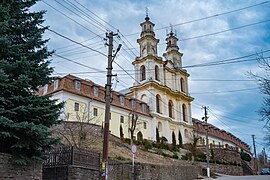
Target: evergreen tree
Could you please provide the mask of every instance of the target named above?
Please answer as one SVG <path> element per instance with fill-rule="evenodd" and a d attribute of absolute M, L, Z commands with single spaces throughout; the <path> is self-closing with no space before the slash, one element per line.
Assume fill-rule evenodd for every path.
<path fill-rule="evenodd" d="M 123 139 L 124 137 L 122 125 L 120 125 L 120 138 Z"/>
<path fill-rule="evenodd" d="M 160 138 L 158 128 L 156 128 L 156 140 L 159 144 L 160 142 Z"/>
<path fill-rule="evenodd" d="M 46 59 L 53 54 L 47 50 L 46 44 L 48 40 L 43 40 L 42 35 L 46 29 L 38 26 L 44 22 L 43 17 L 44 12 L 29 12 L 29 8 L 36 3 L 37 0 L 9 0 L 7 1 L 1 1 L 0 6 L 0 100 L 0 150 L 3 152 L 8 152 L 18 157 L 16 163 L 25 164 L 34 158 L 40 159 L 42 150 L 49 147 L 57 141 L 50 136 L 52 132 L 48 129 L 56 123 L 59 116 L 62 104 L 56 105 L 56 101 L 50 100 L 49 97 L 36 95 L 38 87 L 49 83 L 51 79 L 49 76 L 54 70 L 48 67 L 49 63 Z"/>
<path fill-rule="evenodd" d="M 173 150 L 176 150 L 176 139 L 174 131 L 172 133 L 172 140 Z"/>
<path fill-rule="evenodd" d="M 180 129 L 178 135 L 179 147 L 182 148 L 183 146 L 182 138 L 181 134 Z"/>

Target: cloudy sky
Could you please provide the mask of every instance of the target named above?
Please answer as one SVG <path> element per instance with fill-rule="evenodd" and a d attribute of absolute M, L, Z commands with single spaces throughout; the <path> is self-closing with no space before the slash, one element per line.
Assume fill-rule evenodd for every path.
<path fill-rule="evenodd" d="M 45 0 L 37 3 L 32 10 L 46 10 L 45 24 L 59 34 L 47 31 L 44 37 L 49 38 L 48 49 L 57 51 L 52 58 L 51 66 L 55 68 L 54 76 L 73 74 L 82 78 L 89 79 L 101 85 L 105 85 L 107 58 L 101 54 L 107 55 L 107 49 L 105 45 L 106 32 L 112 31 L 116 34 L 118 29 L 119 37 L 114 37 L 114 44 L 115 50 L 119 43 L 124 44 L 115 61 L 114 70 L 118 75 L 113 81 L 115 90 L 121 90 L 132 86 L 134 81 L 130 76 L 134 76 L 132 62 L 139 53 L 138 45 L 135 41 L 139 38 L 140 28 L 140 23 L 144 21 L 147 6 L 150 19 L 155 25 L 156 36 L 160 41 L 157 54 L 161 57 L 165 50 L 165 39 L 171 23 L 179 39 L 180 50 L 183 54 L 183 65 L 190 74 L 189 83 L 189 92 L 195 99 L 192 105 L 192 116 L 199 119 L 203 116 L 202 106 L 207 106 L 209 110 L 209 122 L 230 132 L 252 146 L 252 133 L 256 138 L 257 152 L 261 152 L 264 145 L 263 137 L 264 131 L 264 122 L 260 122 L 259 110 L 263 101 L 263 97 L 255 81 L 249 77 L 248 72 L 262 74 L 263 72 L 258 68 L 257 57 L 262 55 L 267 58 L 270 54 L 270 2 L 262 0 L 229 0 L 225 1 L 219 0 L 210 0 L 206 1 L 192 0 L 187 1 L 181 0 L 104 0 L 100 1 L 92 0 Z M 96 52 L 76 44 L 60 36 L 61 35 L 67 37 L 100 52 Z M 217 65 L 210 64 L 219 60 L 223 63 Z M 119 68 L 117 63 L 128 72 L 128 74 Z"/>

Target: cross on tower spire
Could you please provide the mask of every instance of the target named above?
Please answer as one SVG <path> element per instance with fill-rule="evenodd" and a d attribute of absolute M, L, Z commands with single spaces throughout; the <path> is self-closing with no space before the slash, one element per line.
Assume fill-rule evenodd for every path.
<path fill-rule="evenodd" d="M 145 8 L 146 12 L 146 15 L 145 20 L 148 21 L 150 20 L 148 19 L 150 19 L 148 15 L 149 11 L 147 7 Z"/>

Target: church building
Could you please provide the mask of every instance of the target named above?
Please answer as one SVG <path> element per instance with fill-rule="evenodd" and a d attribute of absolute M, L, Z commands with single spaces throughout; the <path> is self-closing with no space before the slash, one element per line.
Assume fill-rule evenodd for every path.
<path fill-rule="evenodd" d="M 135 78 L 136 80 L 135 85 L 130 88 L 130 92 L 126 95 L 140 100 L 148 104 L 150 109 L 150 113 L 152 117 L 150 134 L 152 139 L 155 139 L 156 129 L 157 128 L 160 136 L 166 137 L 169 143 L 172 142 L 172 137 L 173 131 L 177 138 L 179 133 L 184 136 L 184 142 L 188 142 L 189 136 L 191 136 L 193 125 L 191 115 L 191 103 L 193 98 L 189 96 L 188 85 L 188 79 L 189 75 L 186 70 L 182 68 L 182 58 L 183 54 L 179 51 L 179 47 L 177 43 L 178 39 L 171 29 L 166 39 L 167 45 L 165 53 L 163 54 L 163 58 L 158 56 L 157 46 L 160 40 L 155 37 L 154 28 L 155 24 L 151 22 L 149 17 L 146 16 L 145 21 L 140 24 L 141 28 L 141 32 L 140 37 L 137 41 L 140 46 L 140 56 L 133 61 L 135 72 Z"/>
<path fill-rule="evenodd" d="M 140 47 L 140 54 L 132 63 L 135 70 L 135 81 L 133 86 L 126 91 L 112 91 L 112 95 L 110 119 L 110 133 L 118 137 L 130 138 L 129 128 L 131 123 L 131 115 L 136 113 L 137 121 L 137 126 L 134 132 L 135 139 L 140 140 L 146 139 L 153 141 L 157 141 L 156 137 L 157 133 L 162 137 L 166 138 L 168 143 L 172 143 L 172 137 L 175 136 L 177 144 L 179 143 L 178 138 L 181 137 L 183 144 L 192 142 L 195 133 L 200 136 L 200 145 L 204 145 L 203 141 L 205 132 L 202 122 L 192 118 L 191 109 L 191 103 L 193 99 L 189 94 L 188 81 L 189 73 L 182 67 L 183 58 L 183 53 L 179 52 L 178 38 L 171 28 L 165 40 L 167 45 L 162 57 L 158 56 L 158 47 L 159 39 L 156 39 L 154 29 L 155 25 L 147 15 L 145 21 L 140 24 L 141 28 L 140 38 L 136 40 Z M 65 102 L 62 115 L 59 118 L 68 121 L 78 121 L 103 126 L 105 117 L 105 90 L 104 85 L 99 85 L 88 79 L 82 79 L 72 75 L 67 75 L 63 77 L 55 77 L 52 83 L 39 88 L 38 95 L 49 95 L 52 99 L 56 99 L 60 102 Z M 219 148 L 225 148 L 226 146 L 234 148 L 249 150 L 247 144 L 226 132 L 217 128 L 212 128 L 213 132 L 210 136 L 214 148 L 217 142 Z"/>

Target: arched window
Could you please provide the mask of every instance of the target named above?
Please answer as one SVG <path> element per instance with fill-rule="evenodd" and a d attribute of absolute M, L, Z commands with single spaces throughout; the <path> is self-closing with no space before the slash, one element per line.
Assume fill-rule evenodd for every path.
<path fill-rule="evenodd" d="M 140 99 L 142 101 L 146 103 L 148 103 L 148 100 L 147 95 L 143 94 Z"/>
<path fill-rule="evenodd" d="M 137 134 L 137 140 L 139 141 L 143 141 L 143 135 L 140 130 Z"/>
<path fill-rule="evenodd" d="M 145 67 L 143 64 L 140 68 L 140 73 L 141 81 L 145 80 L 146 78 Z"/>
<path fill-rule="evenodd" d="M 159 113 L 161 113 L 160 104 L 160 96 L 158 95 L 156 95 L 156 111 Z"/>
<path fill-rule="evenodd" d="M 186 112 L 186 105 L 184 103 L 182 106 L 182 109 L 183 121 L 186 121 L 187 123 Z"/>
<path fill-rule="evenodd" d="M 159 75 L 159 68 L 156 64 L 155 69 L 155 80 L 159 81 L 160 80 Z"/>
<path fill-rule="evenodd" d="M 168 104 L 168 107 L 169 117 L 171 117 L 172 119 L 173 115 L 173 102 L 170 100 Z"/>
<path fill-rule="evenodd" d="M 185 83 L 183 78 L 180 79 L 181 88 L 181 92 L 185 92 L 185 84 L 184 86 Z"/>

